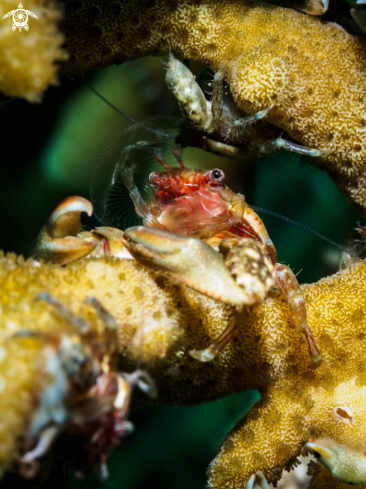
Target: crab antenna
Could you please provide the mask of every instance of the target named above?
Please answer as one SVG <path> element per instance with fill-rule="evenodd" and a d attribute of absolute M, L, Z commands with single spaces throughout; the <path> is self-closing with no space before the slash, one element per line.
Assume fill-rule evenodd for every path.
<path fill-rule="evenodd" d="M 132 118 L 120 110 L 109 101 L 102 95 L 93 87 L 89 84 L 87 84 L 90 90 L 102 100 L 110 107 L 125 118 L 130 121 L 151 132 L 167 138 L 172 137 L 169 135 L 153 129 L 143 124 Z"/>
<path fill-rule="evenodd" d="M 262 212 L 277 218 L 281 219 L 299 227 L 308 232 L 320 238 L 356 259 L 365 265 L 365 262 L 359 257 L 355 254 L 348 250 L 344 247 L 340 245 L 326 237 L 306 226 L 291 219 L 276 213 L 256 206 L 249 205 L 247 206 L 255 211 Z"/>
<path fill-rule="evenodd" d="M 153 154 L 156 160 L 164 167 L 168 174 L 169 175 L 171 175 L 171 170 L 170 168 L 165 162 L 162 155 L 162 151 L 159 149 L 155 149 L 157 150 L 153 152 Z"/>
<path fill-rule="evenodd" d="M 181 158 L 181 147 L 182 146 L 178 145 L 172 149 L 172 153 L 174 157 L 179 164 L 181 172 L 185 169 L 183 168 L 185 168 Z"/>

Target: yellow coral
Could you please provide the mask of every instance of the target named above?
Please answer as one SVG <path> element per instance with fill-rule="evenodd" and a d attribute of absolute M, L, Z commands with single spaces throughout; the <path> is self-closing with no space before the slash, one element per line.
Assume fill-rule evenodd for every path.
<path fill-rule="evenodd" d="M 210 488 L 242 486 L 255 469 L 261 469 L 271 482 L 279 478 L 283 467 L 290 466 L 310 436 L 330 437 L 339 443 L 361 449 L 366 437 L 366 409 L 364 401 L 366 385 L 365 331 L 366 327 L 366 267 L 358 264 L 312 285 L 303 286 L 309 317 L 309 324 L 320 344 L 324 360 L 318 370 L 311 370 L 306 347 L 290 321 L 288 306 L 278 293 L 271 293 L 267 300 L 251 309 L 235 340 L 210 364 L 200 363 L 188 355 L 190 349 L 203 347 L 220 334 L 232 317 L 233 309 L 180 285 L 172 283 L 158 273 L 146 271 L 133 260 L 110 258 L 88 258 L 64 267 L 26 262 L 13 256 L 0 259 L 0 283 L 1 379 L 0 406 L 3 413 L 1 467 L 5 468 L 14 455 L 17 436 L 24 428 L 31 404 L 32 381 L 40 344 L 30 339 L 9 339 L 9 335 L 20 329 L 64 331 L 68 326 L 48 304 L 33 301 L 38 292 L 47 291 L 77 313 L 87 318 L 96 332 L 101 332 L 102 326 L 91 312 L 81 305 L 86 297 L 95 296 L 117 318 L 121 368 L 131 367 L 139 356 L 142 333 L 144 366 L 152 373 L 159 387 L 158 402 L 172 404 L 194 404 L 208 401 L 256 387 L 262 394 L 262 399 L 225 439 L 219 454 L 210 466 Z M 333 411 L 336 406 L 346 406 L 353 412 L 355 423 L 339 423 Z"/>
<path fill-rule="evenodd" d="M 3 0 L 0 4 L 0 56 L 1 60 L 0 69 L 0 90 L 6 95 L 14 97 L 23 97 L 32 102 L 39 101 L 43 92 L 51 84 L 56 84 L 56 62 L 66 59 L 66 55 L 61 48 L 63 37 L 58 31 L 57 24 L 61 17 L 60 12 L 56 7 L 55 3 L 45 0 L 30 0 L 23 7 L 37 15 L 38 19 L 28 18 L 29 31 L 12 30 L 13 21 L 12 16 L 3 20 L 3 17 L 7 12 L 17 9 L 17 0 Z"/>
<path fill-rule="evenodd" d="M 249 330 L 257 337 L 258 350 L 257 375 L 258 387 L 264 395 L 259 404 L 252 409 L 246 418 L 238 423 L 224 440 L 219 454 L 210 466 L 210 488 L 237 487 L 245 482 L 252 471 L 260 468 L 272 482 L 281 476 L 281 468 L 292 465 L 305 441 L 312 437 L 329 437 L 344 445 L 359 449 L 363 449 L 366 436 L 366 409 L 364 398 L 366 393 L 364 332 L 366 325 L 365 305 L 366 295 L 366 268 L 356 265 L 351 269 L 322 280 L 316 284 L 303 287 L 311 328 L 320 345 L 324 360 L 319 369 L 312 371 L 308 368 L 304 351 L 299 351 L 293 329 L 289 324 L 285 306 L 273 297 L 252 310 Z M 341 406 L 349 407 L 355 418 L 355 423 L 341 423 L 334 413 L 334 409 Z M 251 345 L 252 340 L 240 333 L 240 348 L 246 352 Z M 243 366 L 243 376 L 251 375 L 252 354 L 249 363 Z M 238 469 L 237 459 L 241 462 Z"/>
<path fill-rule="evenodd" d="M 64 29 L 67 37 L 67 48 L 72 56 L 64 71 L 77 72 L 150 54 L 173 52 L 177 57 L 195 60 L 216 71 L 226 62 L 226 77 L 235 100 L 239 107 L 250 114 L 264 109 L 275 99 L 278 105 L 270 112 L 266 120 L 285 130 L 289 135 L 306 146 L 329 151 L 329 155 L 312 162 L 328 172 L 340 189 L 353 204 L 366 215 L 365 157 L 366 153 L 366 113 L 364 109 L 364 100 L 366 96 L 366 70 L 364 61 L 366 54 L 366 41 L 348 34 L 341 26 L 291 10 L 263 3 L 255 4 L 238 0 L 205 0 L 198 2 L 194 0 L 132 0 L 115 4 L 109 9 L 101 0 L 92 0 L 82 9 L 74 11 L 72 1 L 66 2 Z"/>
<path fill-rule="evenodd" d="M 149 273 L 134 261 L 109 258 L 79 261 L 65 268 L 58 266 L 40 264 L 31 259 L 25 262 L 21 256 L 17 261 L 15 255 L 10 254 L 6 257 L 0 256 L 0 408 L 3 416 L 0 425 L 0 472 L 6 468 L 14 455 L 18 438 L 29 421 L 35 401 L 32 396 L 35 371 L 42 340 L 10 338 L 20 329 L 62 332 L 69 331 L 69 324 L 47 304 L 33 300 L 39 292 L 47 291 L 62 302 L 67 307 L 86 318 L 97 333 L 103 332 L 103 326 L 90 309 L 82 306 L 82 302 L 88 297 L 96 297 L 111 312 L 118 322 L 119 353 L 130 365 L 136 365 L 141 354 L 146 363 L 155 361 L 159 364 L 173 346 L 181 344 L 182 326 L 200 329 L 201 322 L 211 324 L 216 329 L 227 324 L 232 314 L 231 308 L 206 298 L 202 298 L 188 289 L 170 284 L 164 287 L 158 286 L 159 277 Z"/>

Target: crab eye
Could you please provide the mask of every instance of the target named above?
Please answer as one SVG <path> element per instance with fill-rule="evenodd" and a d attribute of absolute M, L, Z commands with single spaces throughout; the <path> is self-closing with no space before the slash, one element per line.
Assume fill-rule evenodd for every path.
<path fill-rule="evenodd" d="M 153 185 L 155 184 L 155 179 L 157 175 L 157 172 L 152 172 L 151 174 L 150 172 L 149 179 L 149 183 Z"/>
<path fill-rule="evenodd" d="M 219 169 L 214 169 L 210 171 L 210 177 L 213 182 L 215 182 L 220 183 L 224 181 L 225 177 L 225 175 L 223 171 Z"/>

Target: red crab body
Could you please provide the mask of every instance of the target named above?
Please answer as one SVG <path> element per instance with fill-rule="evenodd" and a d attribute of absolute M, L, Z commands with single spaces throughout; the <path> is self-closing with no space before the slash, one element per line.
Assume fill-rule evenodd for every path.
<path fill-rule="evenodd" d="M 260 218 L 253 210 L 246 206 L 243 196 L 233 192 L 224 185 L 224 173 L 220 169 L 209 170 L 193 170 L 185 168 L 180 161 L 180 168 L 169 168 L 164 164 L 166 172 L 155 172 L 150 175 L 149 180 L 154 194 L 149 203 L 150 210 L 162 228 L 180 235 L 203 239 L 211 245 L 217 247 L 222 239 L 229 237 L 236 237 L 251 238 L 264 244 L 273 264 L 277 261 L 276 251 Z"/>

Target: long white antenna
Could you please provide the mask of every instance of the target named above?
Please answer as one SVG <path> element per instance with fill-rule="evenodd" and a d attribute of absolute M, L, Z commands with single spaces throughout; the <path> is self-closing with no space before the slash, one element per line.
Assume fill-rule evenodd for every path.
<path fill-rule="evenodd" d="M 95 94 L 102 100 L 110 107 L 125 118 L 134 123 L 138 125 L 146 130 L 164 137 L 170 138 L 171 136 L 169 135 L 153 129 L 143 124 L 132 118 L 119 109 L 115 106 L 102 95 L 92 86 L 90 84 L 86 84 L 94 94 Z"/>
<path fill-rule="evenodd" d="M 247 206 L 255 211 L 262 212 L 290 223 L 295 225 L 312 234 L 324 240 L 330 244 L 336 247 L 342 251 L 348 254 L 362 263 L 366 266 L 366 263 L 359 257 L 355 254 L 333 241 L 317 232 L 306 226 L 291 219 L 276 213 L 256 206 L 249 205 Z"/>

